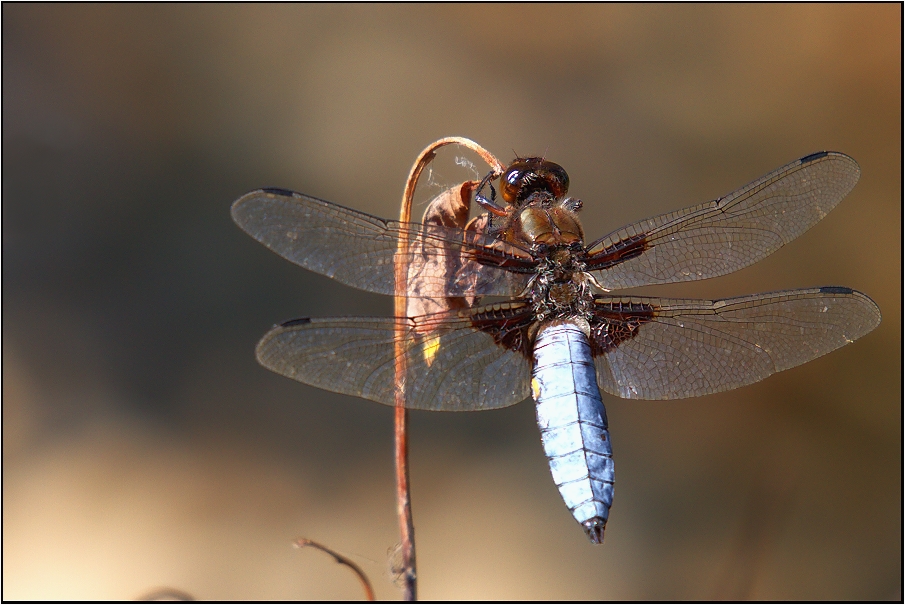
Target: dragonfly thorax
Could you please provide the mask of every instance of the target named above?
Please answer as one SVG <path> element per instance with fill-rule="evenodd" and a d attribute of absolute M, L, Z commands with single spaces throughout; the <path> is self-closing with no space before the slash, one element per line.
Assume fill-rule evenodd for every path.
<path fill-rule="evenodd" d="M 562 246 L 580 245 L 583 239 L 583 232 L 576 212 L 562 202 L 571 202 L 570 198 L 550 205 L 548 199 L 539 196 L 538 200 L 530 204 L 519 212 L 513 228 L 515 233 L 523 242 L 531 245 Z"/>
<path fill-rule="evenodd" d="M 543 320 L 568 317 L 573 318 L 589 318 L 593 304 L 593 294 L 588 277 L 570 248 L 559 247 L 546 257 L 530 285 L 529 296 L 538 319 Z"/>

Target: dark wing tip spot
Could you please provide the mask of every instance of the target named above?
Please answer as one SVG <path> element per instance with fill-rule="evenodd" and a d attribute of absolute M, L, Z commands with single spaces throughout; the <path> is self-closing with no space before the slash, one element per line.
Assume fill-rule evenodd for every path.
<path fill-rule="evenodd" d="M 277 325 L 280 327 L 290 327 L 294 326 L 307 324 L 311 323 L 311 318 L 297 318 L 299 319 L 288 320 Z"/>
<path fill-rule="evenodd" d="M 295 193 L 293 191 L 281 188 L 273 187 L 265 187 L 260 189 L 262 191 L 277 195 L 287 196 L 291 196 Z"/>
<path fill-rule="evenodd" d="M 820 151 L 822 152 L 817 152 L 804 157 L 800 159 L 800 163 L 805 164 L 827 156 L 830 153 L 826 151 Z"/>
<path fill-rule="evenodd" d="M 851 294 L 855 291 L 849 288 L 840 286 L 827 286 L 825 287 L 821 287 L 820 290 L 821 293 L 830 294 Z"/>

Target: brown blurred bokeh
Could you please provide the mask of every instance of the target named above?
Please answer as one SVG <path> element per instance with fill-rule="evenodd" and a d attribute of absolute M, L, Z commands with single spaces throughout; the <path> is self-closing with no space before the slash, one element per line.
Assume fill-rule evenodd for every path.
<path fill-rule="evenodd" d="M 390 314 L 390 303 L 301 270 L 269 252 L 231 223 L 228 205 L 249 189 L 269 185 L 295 189 L 375 214 L 394 217 L 410 162 L 428 142 L 448 134 L 471 137 L 502 157 L 541 152 L 566 167 L 584 207 L 585 232 L 596 238 L 628 222 L 718 197 L 795 158 L 826 148 L 851 154 L 862 166 L 862 180 L 845 201 L 814 229 L 756 266 L 714 281 L 651 289 L 669 296 L 715 297 L 814 285 L 845 285 L 868 293 L 884 312 L 881 327 L 851 346 L 742 390 L 693 400 L 645 403 L 606 399 L 618 465 L 616 497 L 604 547 L 591 547 L 561 502 L 542 455 L 530 402 L 484 414 L 413 414 L 411 455 L 421 597 L 432 599 L 901 599 L 902 153 L 901 4 L 464 6 L 33 5 L 3 4 L 3 597 L 7 599 L 129 599 L 169 585 L 205 599 L 350 599 L 362 594 L 352 575 L 321 553 L 291 549 L 293 538 L 307 536 L 351 556 L 371 575 L 379 598 L 398 598 L 387 572 L 387 551 L 397 539 L 393 500 L 390 408 L 309 388 L 269 373 L 254 363 L 254 342 L 276 321 L 304 315 Z"/>

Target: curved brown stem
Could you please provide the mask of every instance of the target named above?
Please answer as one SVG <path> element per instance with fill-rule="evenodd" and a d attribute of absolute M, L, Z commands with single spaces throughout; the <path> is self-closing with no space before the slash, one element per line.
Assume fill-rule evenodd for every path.
<path fill-rule="evenodd" d="M 405 404 L 405 379 L 407 372 L 405 350 L 406 328 L 401 322 L 397 322 L 394 350 L 395 358 L 395 455 L 397 511 L 400 526 L 402 563 L 401 578 L 405 601 L 417 600 L 417 585 L 414 528 L 412 517 L 409 484 L 407 427 L 408 414 Z M 416 186 L 423 170 L 434 158 L 438 149 L 451 144 L 458 144 L 475 152 L 497 172 L 502 172 L 505 168 L 493 155 L 475 142 L 463 137 L 447 137 L 434 142 L 423 150 L 414 163 L 406 184 L 400 210 L 400 222 L 411 222 L 411 208 Z M 408 269 L 405 252 L 409 245 L 407 232 L 403 230 L 399 238 L 395 263 L 395 288 L 394 309 L 396 317 L 405 317 L 407 309 Z"/>
<path fill-rule="evenodd" d="M 362 585 L 365 595 L 365 599 L 369 601 L 375 601 L 375 596 L 371 584 L 367 577 L 359 566 L 349 559 L 341 555 L 329 548 L 315 541 L 305 538 L 299 538 L 294 542 L 295 546 L 300 548 L 308 546 L 312 547 L 328 554 L 334 558 L 337 563 L 347 566 L 355 573 Z"/>
<path fill-rule="evenodd" d="M 143 602 L 152 601 L 183 601 L 188 602 L 195 601 L 195 598 L 189 593 L 179 589 L 168 587 L 160 587 L 134 600 Z"/>

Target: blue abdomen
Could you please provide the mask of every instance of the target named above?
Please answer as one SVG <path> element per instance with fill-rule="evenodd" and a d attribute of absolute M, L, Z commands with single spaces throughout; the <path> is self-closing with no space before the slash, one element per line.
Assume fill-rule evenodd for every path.
<path fill-rule="evenodd" d="M 537 419 L 545 451 L 554 480 L 566 504 L 576 519 L 584 528 L 593 543 L 601 543 L 613 496 L 614 467 L 605 411 L 597 384 L 595 368 L 588 339 L 580 327 L 571 323 L 561 323 L 541 328 L 534 345 L 534 364 L 532 390 L 536 404 Z"/>

